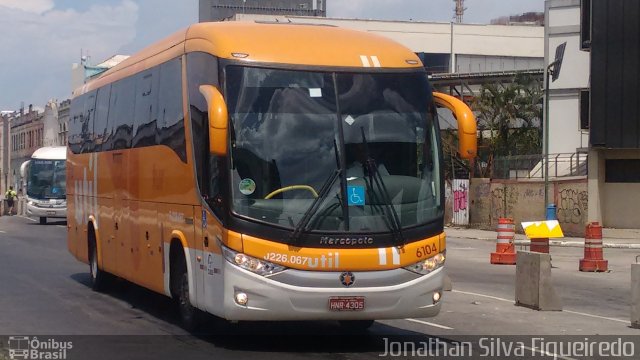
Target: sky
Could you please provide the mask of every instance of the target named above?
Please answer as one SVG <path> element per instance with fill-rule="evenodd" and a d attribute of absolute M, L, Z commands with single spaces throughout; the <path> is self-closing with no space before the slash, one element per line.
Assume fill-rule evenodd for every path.
<path fill-rule="evenodd" d="M 71 96 L 71 64 L 79 62 L 81 54 L 88 55 L 90 63 L 95 64 L 115 54 L 132 54 L 148 45 L 198 21 L 198 0 L 0 0 L 0 110 L 18 110 L 23 102 L 25 107 L 32 103 L 36 108 L 43 108 L 49 99 L 65 100 Z M 453 20 L 453 0 L 326 0 L 328 17 L 449 22 Z M 466 0 L 464 23 L 487 23 L 494 18 L 531 11 L 544 11 L 544 0 Z"/>

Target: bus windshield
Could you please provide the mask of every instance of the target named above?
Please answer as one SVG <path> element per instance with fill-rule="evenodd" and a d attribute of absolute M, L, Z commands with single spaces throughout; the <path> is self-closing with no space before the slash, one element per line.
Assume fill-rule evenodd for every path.
<path fill-rule="evenodd" d="M 431 90 L 424 72 L 366 73 L 299 71 L 232 66 L 226 68 L 226 91 L 231 123 L 231 179 L 233 211 L 238 215 L 294 230 L 301 222 L 305 223 L 305 231 L 331 231 L 361 233 L 388 232 L 399 226 L 403 228 L 417 226 L 433 220 L 442 215 L 437 129 L 430 112 Z"/>
<path fill-rule="evenodd" d="M 30 165 L 27 187 L 27 195 L 32 198 L 37 199 L 66 199 L 66 160 L 52 160 L 32 159 Z"/>

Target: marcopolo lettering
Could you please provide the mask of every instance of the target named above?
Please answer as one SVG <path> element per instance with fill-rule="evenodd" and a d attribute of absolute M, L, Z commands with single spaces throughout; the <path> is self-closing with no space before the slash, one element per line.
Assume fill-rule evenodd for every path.
<path fill-rule="evenodd" d="M 352 237 L 335 237 L 323 236 L 320 240 L 320 245 L 336 245 L 340 246 L 340 245 L 344 246 L 355 245 L 372 245 L 374 242 L 373 238 L 368 236 Z"/>

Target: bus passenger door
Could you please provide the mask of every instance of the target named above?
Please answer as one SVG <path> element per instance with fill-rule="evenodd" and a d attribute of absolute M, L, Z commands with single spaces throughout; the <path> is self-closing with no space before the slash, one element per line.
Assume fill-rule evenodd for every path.
<path fill-rule="evenodd" d="M 208 209 L 199 206 L 201 215 L 199 231 L 199 237 L 203 252 L 204 271 L 200 272 L 203 285 L 202 301 L 199 301 L 200 305 L 208 312 L 218 316 L 223 316 L 223 288 L 224 284 L 222 271 L 223 257 L 219 243 L 222 239 L 222 226 L 215 216 L 212 216 Z"/>

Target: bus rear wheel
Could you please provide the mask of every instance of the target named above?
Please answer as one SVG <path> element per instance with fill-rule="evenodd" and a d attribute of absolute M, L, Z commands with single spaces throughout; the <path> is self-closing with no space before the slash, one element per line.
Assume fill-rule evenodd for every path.
<path fill-rule="evenodd" d="M 43 225 L 47 224 L 47 218 L 45 217 L 41 217 L 39 218 L 39 222 L 42 226 Z"/>
<path fill-rule="evenodd" d="M 175 262 L 175 267 L 172 275 L 173 289 L 173 294 L 177 304 L 181 326 L 186 330 L 192 332 L 196 330 L 199 324 L 198 317 L 198 310 L 190 303 L 189 292 L 189 280 L 188 273 L 184 256 L 177 255 L 174 260 Z"/>
<path fill-rule="evenodd" d="M 93 236 L 93 232 L 94 231 L 90 230 L 89 249 L 89 260 L 90 276 L 91 286 L 94 291 L 100 291 L 104 289 L 106 281 L 106 274 L 100 269 L 98 265 L 97 254 L 97 248 L 95 239 Z"/>

